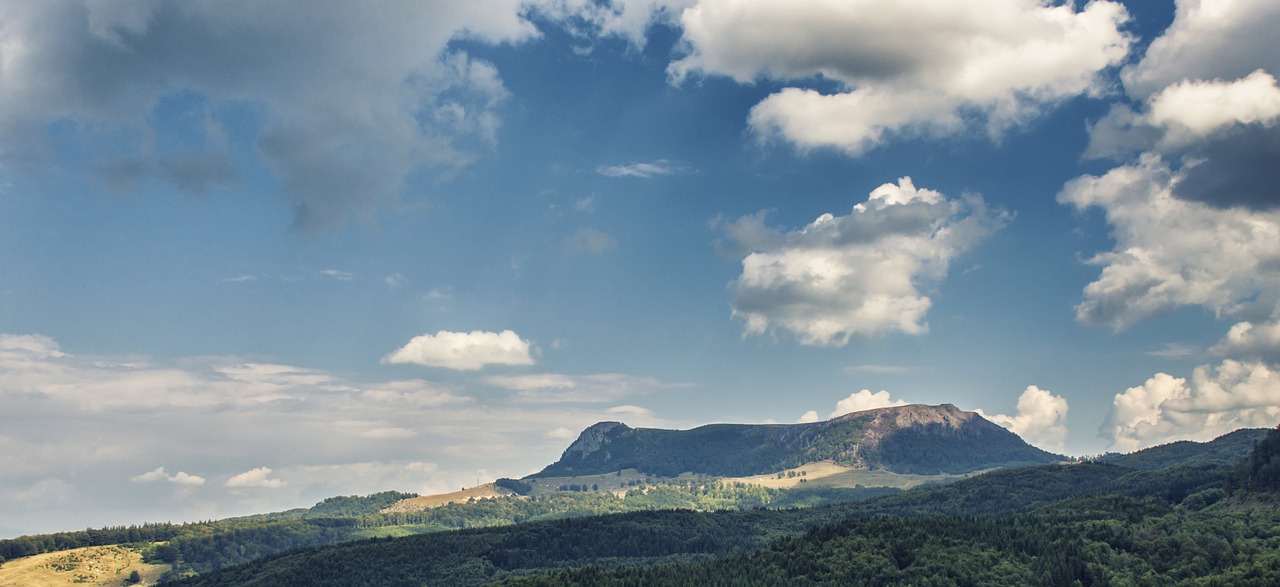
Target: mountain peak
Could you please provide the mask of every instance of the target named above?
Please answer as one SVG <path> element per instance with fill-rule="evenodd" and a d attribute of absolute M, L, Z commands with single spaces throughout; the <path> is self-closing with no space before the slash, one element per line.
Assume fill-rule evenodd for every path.
<path fill-rule="evenodd" d="M 809 462 L 829 460 L 848 465 L 881 468 L 896 472 L 931 473 L 972 471 L 1012 463 L 1047 463 L 1060 458 L 1025 443 L 1020 437 L 973 412 L 962 411 L 952 404 L 930 405 L 914 404 L 854 412 L 823 422 L 786 425 L 709 424 L 688 430 L 634 429 L 619 422 L 600 422 L 586 429 L 564 452 L 562 458 L 534 476 L 547 476 L 597 474 L 632 468 L 654 475 L 672 476 L 687 472 L 729 476 L 741 476 L 773 472 Z"/>

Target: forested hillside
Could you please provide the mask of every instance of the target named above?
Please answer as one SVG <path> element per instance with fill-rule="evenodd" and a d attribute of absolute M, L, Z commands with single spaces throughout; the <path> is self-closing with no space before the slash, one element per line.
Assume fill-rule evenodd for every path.
<path fill-rule="evenodd" d="M 1103 462 L 1000 470 L 947 485 L 915 489 L 867 501 L 796 510 L 763 510 L 713 513 L 665 511 L 528 523 L 516 526 L 353 543 L 277 555 L 254 563 L 188 579 L 186 585 L 478 585 L 501 580 L 514 585 L 645 585 L 652 584 L 699 585 L 881 584 L 890 585 L 951 584 L 1176 584 L 1210 577 L 1231 579 L 1227 584 L 1271 585 L 1280 579 L 1280 520 L 1273 497 L 1245 490 L 1228 497 L 1228 481 L 1242 469 L 1205 462 L 1144 471 Z"/>
<path fill-rule="evenodd" d="M 964 519 L 975 519 L 977 524 L 1066 524 L 1034 539 L 1054 541 L 1086 521 L 1064 518 L 1062 500 L 1107 498 L 1101 519 L 1129 519 L 1138 504 L 1164 504 L 1148 517 L 1190 535 L 1211 517 L 1245 512 L 1247 520 L 1217 519 L 1227 530 L 1267 519 L 1265 492 L 1276 488 L 1280 439 L 1269 437 L 1250 450 L 1267 431 L 1240 431 L 1209 443 L 1179 443 L 1097 462 L 998 470 L 950 484 L 926 486 L 907 491 L 878 488 L 771 489 L 696 476 L 639 483 L 621 496 L 582 484 L 540 495 L 477 500 L 420 511 L 385 514 L 380 510 L 412 494 L 389 492 L 362 497 L 334 496 L 310 508 L 193 524 L 153 524 L 0 540 L 0 555 L 9 559 L 89 545 L 160 542 L 145 548 L 151 561 L 177 564 L 169 580 L 200 573 L 190 584 L 224 585 L 241 584 L 394 584 L 398 576 L 411 584 L 466 585 L 502 580 L 613 582 L 636 579 L 613 567 L 647 568 L 654 580 L 714 571 L 724 557 L 759 557 L 783 547 L 777 540 L 843 520 L 855 525 L 846 534 L 855 538 L 861 531 L 854 521 L 888 517 L 915 519 L 903 526 L 936 525 L 938 535 L 961 539 Z M 1030 555 L 1016 542 L 991 543 L 996 552 L 1022 560 Z M 905 547 L 889 532 L 877 548 L 925 548 L 904 532 Z M 1017 572 L 1059 574 L 1054 563 L 1038 561 Z M 1246 544 L 1262 530 L 1218 536 L 1232 544 Z M 837 582 L 852 577 L 835 568 L 820 571 Z M 761 509 L 865 499 L 793 510 Z M 754 564 L 766 559 L 740 558 L 741 564 Z M 914 580 L 916 569 L 894 580 Z M 767 573 L 791 573 L 796 569 L 782 568 Z"/>

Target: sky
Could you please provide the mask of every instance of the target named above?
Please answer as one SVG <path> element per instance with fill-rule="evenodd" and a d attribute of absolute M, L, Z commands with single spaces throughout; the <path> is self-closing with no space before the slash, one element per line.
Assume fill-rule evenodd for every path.
<path fill-rule="evenodd" d="M 1046 450 L 1083 456 L 1280 424 L 1280 36 L 1280 4 L 1270 0 L 1056 2 L 1029 0 L 461 0 L 350 2 L 319 0 L 0 0 L 0 537 L 107 525 L 209 519 L 309 506 L 327 497 L 395 490 L 433 494 L 539 471 L 594 421 L 683 429 L 712 422 L 796 423 L 902 403 L 951 404 L 981 413 Z"/>

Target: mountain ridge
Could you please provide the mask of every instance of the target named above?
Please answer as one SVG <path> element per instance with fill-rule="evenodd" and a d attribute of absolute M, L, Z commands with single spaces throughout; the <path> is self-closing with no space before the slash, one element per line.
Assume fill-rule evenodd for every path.
<path fill-rule="evenodd" d="M 901 473 L 962 473 L 1011 464 L 1039 464 L 1060 461 L 1065 458 L 1033 447 L 1012 432 L 974 413 L 946 403 L 934 406 L 918 404 L 880 408 L 850 413 L 823 422 L 792 424 L 711 424 L 684 430 L 631 427 L 616 421 L 599 422 L 585 429 L 556 462 L 527 478 L 606 473 L 631 468 L 657 475 L 672 476 L 688 472 L 727 476 L 764 474 L 822 460 Z"/>

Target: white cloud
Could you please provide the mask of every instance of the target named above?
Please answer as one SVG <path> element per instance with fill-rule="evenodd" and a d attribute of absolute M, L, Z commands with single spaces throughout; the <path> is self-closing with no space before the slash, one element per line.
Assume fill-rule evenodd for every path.
<path fill-rule="evenodd" d="M 28 335 L 17 335 L 0 333 L 0 349 L 3 353 L 0 358 L 7 358 L 11 360 L 22 360 L 23 356 L 39 359 L 60 358 L 65 356 L 57 342 L 48 337 L 36 334 Z"/>
<path fill-rule="evenodd" d="M 472 373 L 450 374 L 448 384 L 420 379 L 365 382 L 349 380 L 323 370 L 231 357 L 197 357 L 163 360 L 142 356 L 83 356 L 61 351 L 57 341 L 45 336 L 0 334 L 0 490 L 0 519 L 20 534 L 166 519 L 178 521 L 219 518 L 308 506 L 329 496 L 363 494 L 388 490 L 440 492 L 475 483 L 478 463 L 502 476 L 518 476 L 543 467 L 564 449 L 564 440 L 543 436 L 552 429 L 580 430 L 595 422 L 625 418 L 631 424 L 666 427 L 677 426 L 637 407 L 606 411 L 599 394 L 609 394 L 609 402 L 628 403 L 627 395 L 680 387 L 646 377 L 618 376 L 620 380 L 574 376 L 577 388 L 560 390 L 531 390 L 530 395 L 582 393 L 582 401 L 499 395 Z M 261 479 L 285 483 L 266 492 L 225 486 L 229 479 L 261 467 L 270 462 L 272 471 Z M 190 472 L 155 471 L 158 463 L 201 463 L 202 486 Z M 129 482 L 130 474 L 154 482 Z"/>
<path fill-rule="evenodd" d="M 800 416 L 796 423 L 812 423 L 820 421 L 821 418 L 815 410 L 809 410 Z"/>
<path fill-rule="evenodd" d="M 1209 352 L 1226 357 L 1259 359 L 1271 362 L 1280 362 L 1280 321 L 1273 321 L 1263 323 L 1241 322 L 1232 326 L 1227 333 Z"/>
<path fill-rule="evenodd" d="M 1258 212 L 1240 208 L 1219 208 L 1174 197 L 1173 189 L 1183 176 L 1172 171 L 1157 155 L 1144 155 L 1137 164 L 1114 168 L 1103 176 L 1083 176 L 1067 183 L 1057 199 L 1082 211 L 1096 206 L 1104 212 L 1115 242 L 1114 249 L 1089 257 L 1088 263 L 1102 266 L 1101 276 L 1084 288 L 1084 301 L 1076 307 L 1077 318 L 1084 323 L 1107 324 L 1122 331 L 1139 320 L 1183 306 L 1201 305 L 1220 315 L 1272 313 L 1280 298 L 1280 212 Z"/>
<path fill-rule="evenodd" d="M 1185 80 L 1165 88 L 1150 98 L 1147 119 L 1151 124 L 1166 128 L 1170 134 L 1162 140 L 1175 145 L 1181 145 L 1207 136 L 1223 128 L 1238 124 L 1272 123 L 1280 116 L 1280 90 L 1273 76 L 1261 70 L 1256 70 L 1248 76 L 1234 81 L 1199 81 Z"/>
<path fill-rule="evenodd" d="M 642 162 L 624 165 L 608 166 L 597 167 L 596 172 L 607 177 L 624 177 L 651 178 L 656 176 L 667 175 L 681 171 L 681 168 L 666 160 L 658 160 L 651 162 Z"/>
<path fill-rule="evenodd" d="M 828 418 L 835 418 L 846 414 L 881 408 L 908 405 L 905 401 L 900 399 L 894 400 L 887 391 L 882 390 L 874 393 L 867 389 L 852 393 L 838 402 Z"/>
<path fill-rule="evenodd" d="M 1016 415 L 993 414 L 989 415 L 979 409 L 975 411 L 989 420 L 1006 428 L 1018 435 L 1031 444 L 1047 450 L 1060 453 L 1064 451 L 1067 432 L 1066 422 L 1069 406 L 1065 397 L 1053 395 L 1050 391 L 1041 389 L 1033 385 L 1027 387 L 1018 399 Z"/>
<path fill-rule="evenodd" d="M 247 274 L 238 275 L 222 279 L 221 282 L 232 283 L 241 283 L 253 281 L 257 281 L 257 277 Z"/>
<path fill-rule="evenodd" d="M 1115 105 L 1107 115 L 1090 126 L 1090 143 L 1084 155 L 1091 158 L 1107 157 L 1124 159 L 1134 152 L 1148 150 L 1166 155 L 1184 155 L 1190 167 L 1198 164 L 1203 155 L 1198 155 L 1196 149 L 1208 139 L 1232 140 L 1231 133 L 1238 133 L 1242 126 L 1273 127 L 1280 116 L 1280 88 L 1273 76 L 1261 70 L 1257 70 L 1246 77 L 1232 81 L 1182 80 L 1148 97 L 1140 113 L 1124 105 Z"/>
<path fill-rule="evenodd" d="M 107 3 L 79 0 L 34 3 L 6 0 L 0 9 L 0 48 L 4 64 L 0 77 L 0 159 L 45 157 L 51 151 L 47 128 L 56 121 L 72 121 L 87 144 L 98 137 L 134 136 L 137 144 L 164 144 L 164 129 L 153 124 L 157 107 L 176 94 L 201 97 L 186 115 L 205 124 L 183 143 L 195 142 L 190 152 L 146 148 L 89 150 L 89 157 L 137 159 L 137 168 L 192 192 L 230 184 L 239 175 L 226 151 L 223 112 L 230 106 L 250 106 L 262 124 L 249 129 L 263 163 L 277 176 L 303 230 L 333 228 L 351 219 L 364 219 L 399 200 L 407 178 L 421 169 L 449 169 L 466 164 L 494 144 L 499 121 L 496 109 L 507 93 L 494 66 L 459 52 L 447 52 L 447 43 L 461 35 L 480 42 L 518 42 L 538 35 L 534 27 L 520 16 L 527 8 L 523 0 L 395 1 L 374 12 L 346 2 L 273 2 L 198 0 L 186 2 Z"/>
<path fill-rule="evenodd" d="M 1190 357 L 1196 355 L 1200 349 L 1195 346 L 1177 343 L 1166 343 L 1162 348 L 1152 351 L 1147 351 L 1145 355 L 1168 359 L 1181 359 Z"/>
<path fill-rule="evenodd" d="M 180 471 L 173 475 L 169 475 L 165 467 L 161 466 L 149 472 L 135 476 L 130 477 L 130 481 L 140 483 L 148 483 L 158 481 L 165 481 L 179 485 L 190 486 L 198 486 L 202 485 L 206 482 L 205 478 Z"/>
<path fill-rule="evenodd" d="M 574 375 L 543 373 L 523 375 L 494 375 L 482 379 L 487 384 L 517 392 L 516 398 L 524 402 L 543 403 L 591 403 L 610 402 L 663 390 L 680 388 L 688 385 L 667 383 L 655 378 L 613 373 Z"/>
<path fill-rule="evenodd" d="M 582 228 L 563 242 L 566 250 L 574 252 L 584 252 L 598 255 L 616 246 L 616 238 L 594 228 Z"/>
<path fill-rule="evenodd" d="M 638 406 L 628 404 L 613 407 L 606 410 L 605 413 L 610 416 L 617 417 L 622 417 L 630 419 L 633 426 L 642 422 L 651 422 L 656 419 L 652 410 Z"/>
<path fill-rule="evenodd" d="M 760 215 L 742 217 L 721 227 L 734 244 L 733 251 L 742 255 L 742 274 L 733 284 L 732 315 L 745 321 L 745 334 L 760 334 L 779 328 L 793 333 L 801 344 L 843 346 L 854 336 L 876 336 L 891 332 L 920 334 L 928 330 L 924 318 L 933 301 L 918 289 L 944 279 L 951 261 L 1007 222 L 1007 214 L 989 212 L 977 195 L 951 201 L 935 190 L 917 189 L 909 178 L 901 178 L 897 184 L 884 184 L 872 192 L 866 202 L 857 204 L 847 216 L 824 214 L 802 229 L 790 231 L 767 228 Z"/>
<path fill-rule="evenodd" d="M 1120 29 L 1129 17 L 1120 3 L 1094 0 L 1077 13 L 1074 6 L 1024 0 L 989 0 L 975 4 L 933 0 L 775 3 L 769 0 L 702 0 L 680 16 L 691 54 L 671 64 L 668 71 L 676 83 L 692 74 L 727 75 L 744 84 L 763 79 L 788 81 L 820 78 L 837 82 L 840 88 L 831 94 L 792 86 L 771 95 L 751 110 L 750 127 L 763 138 L 779 136 L 802 148 L 833 147 L 855 156 L 882 142 L 888 134 L 947 133 L 967 128 L 971 116 L 984 121 L 993 137 L 1055 103 L 1074 96 L 1102 91 L 1099 73 L 1126 57 L 1131 39 Z"/>
<path fill-rule="evenodd" d="M 351 281 L 356 276 L 352 273 L 331 269 L 326 269 L 319 272 L 321 276 L 343 281 Z"/>
<path fill-rule="evenodd" d="M 404 286 L 407 282 L 405 276 L 399 273 L 395 273 L 389 275 L 384 278 L 384 282 L 386 286 L 392 289 L 397 289 Z"/>
<path fill-rule="evenodd" d="M 1263 362 L 1224 360 L 1219 366 L 1200 366 L 1194 370 L 1190 381 L 1159 372 L 1140 386 L 1130 388 L 1114 397 L 1112 409 L 1101 432 L 1115 450 L 1125 452 L 1182 439 L 1205 441 L 1242 427 L 1273 427 L 1280 423 L 1280 372 Z"/>
<path fill-rule="evenodd" d="M 489 365 L 533 365 L 535 361 L 531 354 L 531 343 L 522 339 L 512 330 L 498 332 L 473 331 L 469 333 L 440 331 L 433 335 L 425 334 L 413 338 L 403 347 L 381 359 L 384 364 L 414 364 L 460 370 L 477 370 Z"/>
<path fill-rule="evenodd" d="M 638 49 L 646 45 L 648 28 L 656 22 L 674 23 L 681 9 L 694 4 L 698 0 L 612 0 L 608 2 L 600 2 L 593 0 L 548 0 L 530 3 L 539 11 L 555 19 L 567 20 L 571 23 L 584 22 L 590 31 L 575 30 L 581 38 L 590 34 L 620 37 Z M 590 54 L 592 48 L 588 46 L 577 46 L 573 48 L 577 54 Z M 590 39 L 582 38 L 583 43 Z"/>
<path fill-rule="evenodd" d="M 1271 0 L 1177 0 L 1177 9 L 1174 21 L 1162 35 L 1151 43 L 1141 61 L 1124 69 L 1122 75 L 1127 93 L 1141 99 L 1187 79 L 1235 79 L 1245 76 L 1259 68 L 1275 73 L 1280 72 L 1280 40 L 1273 32 L 1280 29 L 1280 5 Z"/>
<path fill-rule="evenodd" d="M 270 478 L 273 469 L 266 467 L 259 467 L 235 475 L 226 481 L 224 486 L 230 488 L 268 488 L 272 489 L 284 487 L 286 484 L 283 480 Z"/>

